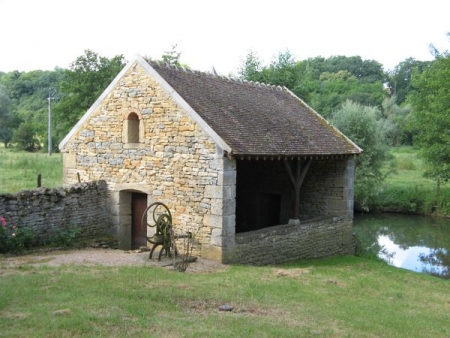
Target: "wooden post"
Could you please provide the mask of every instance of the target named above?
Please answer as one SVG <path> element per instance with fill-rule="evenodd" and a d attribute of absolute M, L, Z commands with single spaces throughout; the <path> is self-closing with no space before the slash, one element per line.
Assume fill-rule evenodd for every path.
<path fill-rule="evenodd" d="M 299 220 L 300 195 L 300 190 L 307 172 L 312 162 L 311 157 L 302 168 L 302 164 L 300 159 L 297 159 L 292 162 L 293 166 L 295 163 L 295 176 L 293 170 L 288 160 L 284 160 L 284 165 L 293 187 L 294 191 L 294 202 L 293 219 Z"/>
<path fill-rule="evenodd" d="M 37 187 L 40 188 L 41 186 L 41 181 L 42 175 L 40 174 L 38 174 L 37 181 Z"/>
<path fill-rule="evenodd" d="M 80 175 L 78 171 L 77 173 L 78 183 L 81 183 Z"/>

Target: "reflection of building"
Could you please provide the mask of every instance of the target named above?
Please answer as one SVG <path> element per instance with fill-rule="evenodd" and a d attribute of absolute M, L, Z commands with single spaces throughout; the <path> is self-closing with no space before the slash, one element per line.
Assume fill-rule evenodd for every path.
<path fill-rule="evenodd" d="M 64 176 L 66 184 L 76 182 L 79 176 L 83 181 L 106 180 L 110 194 L 109 207 L 112 225 L 122 248 L 142 245 L 141 215 L 146 206 L 155 201 L 165 202 L 173 212 L 175 229 L 194 233 L 200 245 L 201 256 L 224 262 L 273 263 L 304 257 L 314 257 L 353 252 L 352 236 L 354 156 L 362 151 L 286 88 L 246 82 L 147 61 L 137 56 L 121 72 L 60 144 L 64 157 Z"/>

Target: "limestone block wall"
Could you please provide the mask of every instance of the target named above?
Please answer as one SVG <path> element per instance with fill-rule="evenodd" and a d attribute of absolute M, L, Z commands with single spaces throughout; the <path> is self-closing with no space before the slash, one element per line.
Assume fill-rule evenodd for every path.
<path fill-rule="evenodd" d="M 175 230 L 179 232 L 191 231 L 200 245 L 217 247 L 220 256 L 222 221 L 226 215 L 222 215 L 222 201 L 225 197 L 221 191 L 229 174 L 223 174 L 223 153 L 203 130 L 139 64 L 134 64 L 101 101 L 72 137 L 68 140 L 63 149 L 65 183 L 77 182 L 77 172 L 83 182 L 102 179 L 106 181 L 110 192 L 109 208 L 111 221 L 115 224 L 119 240 L 129 241 L 129 231 L 130 215 L 123 205 L 130 199 L 121 192 L 134 191 L 148 194 L 148 203 L 159 201 L 167 204 L 172 213 Z M 127 130 L 126 120 L 130 114 L 136 114 L 139 119 L 139 143 L 127 143 Z"/>
<path fill-rule="evenodd" d="M 329 215 L 344 215 L 349 219 L 353 219 L 354 177 L 354 158 L 343 158 L 341 159 L 322 159 L 314 160 L 308 172 L 301 190 L 300 216 L 306 219 L 314 217 Z"/>
<path fill-rule="evenodd" d="M 61 231 L 73 228 L 81 228 L 80 238 L 84 239 L 101 237 L 109 234 L 111 228 L 106 211 L 107 189 L 105 181 L 100 181 L 73 185 L 68 187 L 51 189 L 45 188 L 23 191 L 16 194 L 0 194 L 0 217 L 4 217 L 8 223 L 30 230 L 35 234 L 35 245 L 41 245 L 49 241 L 51 237 Z"/>
<path fill-rule="evenodd" d="M 266 228 L 250 232 L 236 234 L 234 251 L 227 256 L 225 261 L 228 263 L 237 263 L 258 265 L 277 264 L 298 259 L 306 259 L 323 257 L 344 254 L 354 254 L 354 243 L 352 233 L 352 222 L 345 217 L 331 217 L 311 220 L 299 225 L 283 225 Z"/>

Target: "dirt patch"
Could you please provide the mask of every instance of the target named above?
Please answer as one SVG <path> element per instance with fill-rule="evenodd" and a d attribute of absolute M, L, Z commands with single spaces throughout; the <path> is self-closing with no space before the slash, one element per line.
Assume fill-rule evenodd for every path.
<path fill-rule="evenodd" d="M 274 274 L 277 276 L 298 277 L 307 274 L 311 274 L 311 269 L 299 268 L 295 268 L 297 269 L 274 269 Z"/>
<path fill-rule="evenodd" d="M 53 251 L 16 256 L 0 255 L 0 276 L 7 274 L 5 270 L 27 266 L 39 266 L 43 265 L 50 266 L 71 265 L 93 266 L 97 265 L 108 266 L 157 266 L 173 268 L 173 259 L 163 257 L 160 262 L 155 258 L 149 259 L 149 252 L 127 251 L 111 249 L 101 249 L 88 248 L 84 249 Z M 208 273 L 226 270 L 227 266 L 214 261 L 198 258 L 195 262 L 189 264 L 186 273 Z M 158 257 L 155 253 L 153 257 Z"/>

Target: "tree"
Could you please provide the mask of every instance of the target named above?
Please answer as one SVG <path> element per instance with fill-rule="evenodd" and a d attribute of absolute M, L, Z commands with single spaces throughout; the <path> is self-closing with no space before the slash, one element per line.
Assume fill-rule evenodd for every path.
<path fill-rule="evenodd" d="M 4 142 L 5 149 L 10 141 L 11 141 L 13 132 L 12 133 L 11 119 L 12 119 L 10 107 L 11 101 L 7 93 L 7 89 L 3 86 L 0 86 L 0 141 Z"/>
<path fill-rule="evenodd" d="M 417 72 L 421 73 L 427 68 L 431 65 L 432 61 L 418 61 L 413 58 L 408 58 L 398 64 L 389 74 L 388 85 L 392 94 L 396 95 L 397 101 L 395 102 L 399 105 L 403 104 L 406 100 L 408 94 L 411 90 L 411 77 L 414 69 Z"/>
<path fill-rule="evenodd" d="M 42 142 L 47 139 L 47 127 L 48 121 L 47 117 L 48 111 L 47 107 L 48 105 L 47 100 L 49 88 L 59 89 L 60 83 L 64 75 L 64 71 L 58 67 L 53 71 L 45 71 L 39 70 L 27 72 L 20 72 L 16 71 L 4 74 L 0 79 L 0 84 L 6 87 L 11 100 L 10 105 L 10 116 L 7 127 L 8 132 L 7 136 L 11 137 L 21 123 L 27 123 L 32 126 L 34 135 L 38 142 Z M 2 125 L 1 129 L 6 126 Z"/>
<path fill-rule="evenodd" d="M 409 105 L 405 105 L 401 107 L 396 103 L 397 101 L 396 94 L 386 98 L 385 99 L 382 105 L 382 112 L 383 118 L 379 121 L 382 125 L 386 139 L 388 145 L 393 146 L 403 145 L 407 144 L 412 145 L 412 135 L 409 122 L 411 109 Z"/>
<path fill-rule="evenodd" d="M 239 70 L 240 77 L 245 80 L 286 87 L 307 102 L 309 98 L 309 92 L 302 80 L 301 73 L 299 72 L 300 66 L 300 62 L 296 61 L 294 56 L 288 51 L 278 53 L 269 66 L 263 66 L 262 62 L 256 53 L 251 50 L 242 64 Z"/>
<path fill-rule="evenodd" d="M 328 72 L 335 73 L 340 71 L 345 70 L 352 74 L 356 78 L 360 81 L 364 83 L 385 82 L 386 78 L 386 74 L 384 73 L 382 65 L 378 62 L 373 60 L 364 60 L 359 56 L 353 56 L 349 57 L 345 56 L 333 56 L 323 61 L 325 62 L 322 72 Z"/>
<path fill-rule="evenodd" d="M 381 114 L 380 110 L 376 107 L 365 106 L 348 100 L 343 104 L 341 108 L 334 113 L 331 120 L 333 125 L 337 127 L 342 132 L 364 150 L 356 159 L 355 186 L 355 202 L 365 209 L 368 210 L 374 198 L 380 191 L 382 183 L 387 175 L 382 170 L 383 166 L 392 158 L 387 151 L 384 131 L 379 121 Z"/>
<path fill-rule="evenodd" d="M 264 68 L 261 60 L 255 51 L 250 51 L 246 56 L 245 60 L 242 60 L 241 64 L 238 71 L 240 78 L 245 79 L 243 80 L 258 82 L 265 83 L 263 72 L 262 74 Z"/>
<path fill-rule="evenodd" d="M 413 92 L 409 95 L 408 99 L 411 104 L 417 132 L 414 139 L 414 143 L 420 146 L 423 155 L 428 165 L 428 169 L 426 175 L 446 182 L 450 181 L 450 84 L 448 80 L 450 77 L 450 54 L 447 52 L 443 52 L 438 55 L 436 60 L 430 66 L 421 73 L 413 70 L 412 81 Z"/>
<path fill-rule="evenodd" d="M 56 134 L 60 140 L 63 136 L 64 137 L 107 87 L 125 65 L 125 60 L 123 55 L 118 55 L 111 58 L 103 57 L 90 50 L 86 50 L 84 55 L 80 56 L 70 65 L 70 69 L 65 71 L 65 77 L 61 85 L 60 94 L 60 100 L 55 106 L 53 110 L 56 122 Z"/>
<path fill-rule="evenodd" d="M 164 51 L 164 53 L 161 57 L 161 60 L 166 63 L 170 65 L 179 66 L 181 66 L 180 62 L 181 52 L 180 52 L 177 50 L 178 44 L 174 44 L 169 51 Z"/>
<path fill-rule="evenodd" d="M 33 151 L 40 149 L 41 147 L 39 140 L 36 135 L 36 130 L 32 123 L 28 122 L 22 122 L 19 127 L 14 133 L 12 141 L 15 143 L 20 150 Z"/>

